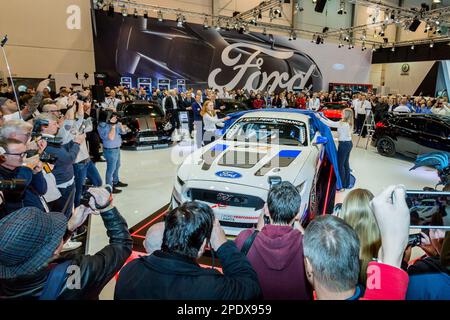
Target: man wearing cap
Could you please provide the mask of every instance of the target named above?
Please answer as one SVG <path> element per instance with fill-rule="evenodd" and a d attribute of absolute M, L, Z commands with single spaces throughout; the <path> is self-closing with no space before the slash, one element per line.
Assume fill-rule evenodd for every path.
<path fill-rule="evenodd" d="M 46 213 L 31 207 L 22 208 L 0 221 L 0 287 L 0 299 L 39 299 L 55 300 L 97 299 L 102 289 L 119 270 L 131 254 L 132 242 L 126 222 L 117 209 L 111 205 L 110 194 L 107 190 L 100 188 L 92 188 L 88 190 L 92 196 L 89 202 L 89 208 L 81 206 L 74 211 L 72 218 L 68 221 L 62 213 Z M 108 245 L 94 255 L 77 255 L 65 260 L 59 257 L 64 240 L 70 236 L 71 232 L 83 223 L 88 215 L 99 211 L 106 228 L 110 241 Z M 103 208 L 94 210 L 91 208 Z"/>

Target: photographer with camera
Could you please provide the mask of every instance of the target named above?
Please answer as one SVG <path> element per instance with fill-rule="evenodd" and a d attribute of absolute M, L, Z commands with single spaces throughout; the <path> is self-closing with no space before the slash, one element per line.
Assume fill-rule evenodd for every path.
<path fill-rule="evenodd" d="M 112 204 L 110 193 L 104 188 L 92 188 L 88 190 L 90 196 L 89 203 L 76 208 L 69 221 L 63 214 L 54 212 L 46 213 L 34 208 L 27 207 L 14 212 L 0 222 L 0 241 L 2 245 L 0 249 L 0 299 L 64 300 L 97 299 L 103 288 L 121 268 L 132 252 L 132 241 L 126 221 Z M 69 238 L 72 232 L 80 226 L 90 214 L 99 214 L 103 221 L 110 240 L 108 245 L 94 255 L 76 255 L 66 259 L 59 256 L 65 239 Z"/>
<path fill-rule="evenodd" d="M 0 109 L 3 115 L 5 121 L 12 120 L 19 120 L 21 119 L 28 120 L 32 117 L 34 112 L 36 111 L 42 100 L 43 95 L 43 91 L 48 85 L 50 81 L 48 78 L 40 82 L 36 90 L 36 94 L 28 102 L 26 106 L 20 110 L 20 115 L 16 101 L 14 101 L 5 97 L 0 97 Z"/>
<path fill-rule="evenodd" d="M 80 149 L 80 145 L 85 141 L 85 134 L 77 134 L 72 141 L 62 144 L 61 140 L 56 138 L 59 130 L 58 118 L 51 114 L 47 113 L 43 113 L 37 117 L 36 121 L 40 121 L 40 127 L 42 138 L 47 141 L 47 145 L 44 151 L 56 159 L 53 170 L 58 189 L 62 197 L 50 204 L 52 210 L 64 213 L 68 218 L 70 216 L 74 202 L 75 182 L 73 165 L 78 155 Z"/>
<path fill-rule="evenodd" d="M 41 200 L 41 196 L 45 194 L 47 190 L 47 185 L 42 173 L 43 166 L 38 156 L 26 160 L 26 155 L 27 147 L 25 143 L 16 139 L 0 138 L 0 153 L 3 159 L 0 165 L 0 180 L 7 180 L 20 179 L 24 181 L 19 188 L 15 187 L 9 190 L 3 190 L 4 202 L 3 209 L 0 213 L 0 219 L 18 209 L 28 206 L 32 206 L 38 208 L 43 211 L 47 211 L 43 201 Z"/>
<path fill-rule="evenodd" d="M 103 143 L 103 155 L 106 159 L 107 165 L 105 180 L 107 185 L 113 186 L 113 193 L 116 194 L 123 191 L 117 187 L 126 187 L 129 185 L 119 180 L 119 171 L 121 163 L 120 160 L 120 148 L 122 144 L 122 140 L 121 135 L 125 134 L 127 131 L 126 127 L 121 124 L 117 113 L 112 113 L 108 122 L 100 122 L 98 126 L 98 131 Z"/>

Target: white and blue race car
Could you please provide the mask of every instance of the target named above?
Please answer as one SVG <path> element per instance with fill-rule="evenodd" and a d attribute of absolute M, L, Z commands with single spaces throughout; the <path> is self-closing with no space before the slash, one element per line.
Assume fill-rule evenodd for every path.
<path fill-rule="evenodd" d="M 196 200 L 209 204 L 228 235 L 236 235 L 245 228 L 250 228 L 256 224 L 266 201 L 271 184 L 277 181 L 289 181 L 297 187 L 302 197 L 301 214 L 302 222 L 305 226 L 314 215 L 333 212 L 335 185 L 336 180 L 332 165 L 325 151 L 325 144 L 329 142 L 314 126 L 311 116 L 294 110 L 277 111 L 273 109 L 246 113 L 236 120 L 221 138 L 206 146 L 197 150 L 186 158 L 178 170 L 170 206 L 175 207 L 184 202 Z"/>

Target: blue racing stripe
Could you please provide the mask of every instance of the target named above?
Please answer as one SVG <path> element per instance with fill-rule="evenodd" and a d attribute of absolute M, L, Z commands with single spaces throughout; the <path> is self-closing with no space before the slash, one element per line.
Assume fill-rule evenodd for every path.
<path fill-rule="evenodd" d="M 302 152 L 299 150 L 281 150 L 278 155 L 279 157 L 288 158 L 295 158 Z"/>
<path fill-rule="evenodd" d="M 224 151 L 230 146 L 223 144 L 219 144 L 215 145 L 212 149 L 211 147 L 210 151 L 219 152 Z"/>

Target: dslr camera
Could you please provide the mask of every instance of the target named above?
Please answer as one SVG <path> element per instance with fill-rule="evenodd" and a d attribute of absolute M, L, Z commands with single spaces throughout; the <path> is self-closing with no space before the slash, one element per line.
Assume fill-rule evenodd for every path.
<path fill-rule="evenodd" d="M 26 183 L 25 179 L 16 179 L 6 180 L 0 179 L 0 191 L 24 191 L 26 187 Z"/>
<path fill-rule="evenodd" d="M 44 152 L 40 155 L 39 160 L 42 162 L 50 164 L 55 164 L 58 158 L 57 157 L 57 156 Z M 39 151 L 35 150 L 28 150 L 26 153 L 26 157 L 29 158 L 30 158 L 37 155 Z"/>

